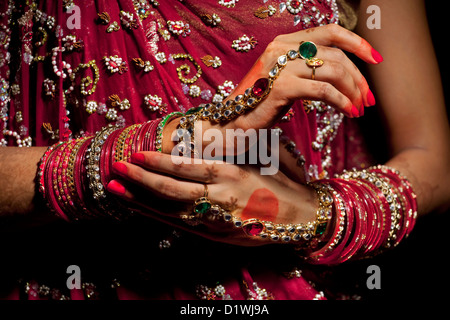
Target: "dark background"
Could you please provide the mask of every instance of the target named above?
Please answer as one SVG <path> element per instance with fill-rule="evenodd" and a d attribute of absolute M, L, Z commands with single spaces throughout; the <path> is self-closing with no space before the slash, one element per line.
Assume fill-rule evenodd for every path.
<path fill-rule="evenodd" d="M 337 272 L 337 281 L 352 279 L 349 273 L 360 275 L 355 285 L 359 287 L 361 295 L 367 300 L 378 299 L 385 301 L 409 300 L 430 301 L 436 299 L 448 298 L 447 290 L 450 286 L 449 263 L 447 257 L 450 251 L 447 245 L 450 241 L 450 210 L 443 210 L 443 212 L 434 212 L 420 218 L 410 237 L 402 242 L 397 248 L 377 257 L 373 260 L 356 262 L 348 268 L 342 267 L 341 273 Z M 436 54 L 438 60 L 447 107 L 447 118 L 450 112 L 450 22 L 449 18 L 450 8 L 450 0 L 425 0 L 431 35 L 433 40 Z M 366 281 L 369 276 L 367 268 L 371 264 L 380 266 L 381 272 L 381 290 L 367 290 Z M 373 124 L 369 124 L 367 130 L 373 131 Z M 378 150 L 378 155 L 387 150 Z M 412 305 L 409 307 L 421 307 Z M 366 124 L 366 120 L 361 120 Z"/>

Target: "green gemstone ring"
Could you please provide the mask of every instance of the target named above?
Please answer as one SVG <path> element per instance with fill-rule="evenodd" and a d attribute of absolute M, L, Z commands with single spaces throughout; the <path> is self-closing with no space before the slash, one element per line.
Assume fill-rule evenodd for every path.
<path fill-rule="evenodd" d="M 211 209 L 212 205 L 211 201 L 208 198 L 208 188 L 206 184 L 204 186 L 204 192 L 203 196 L 195 200 L 194 205 L 192 210 L 192 214 L 188 215 L 182 215 L 181 218 L 183 221 L 192 226 L 193 226 L 197 225 L 201 223 L 200 220 L 204 214 L 205 215 Z"/>
<path fill-rule="evenodd" d="M 309 60 L 315 57 L 318 51 L 317 47 L 313 42 L 309 41 L 304 41 L 306 42 L 301 42 L 299 48 L 299 54 L 302 59 Z"/>

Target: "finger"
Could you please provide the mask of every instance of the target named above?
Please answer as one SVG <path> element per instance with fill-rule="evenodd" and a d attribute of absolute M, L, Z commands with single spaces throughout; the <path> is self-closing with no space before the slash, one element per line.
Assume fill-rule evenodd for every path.
<path fill-rule="evenodd" d="M 154 194 L 163 198 L 177 201 L 190 202 L 204 195 L 204 185 L 191 182 L 178 180 L 168 176 L 152 172 L 134 164 L 123 162 L 117 162 L 113 164 L 113 171 L 123 178 L 139 185 Z"/>
<path fill-rule="evenodd" d="M 185 157 L 181 157 L 155 152 L 140 152 L 132 155 L 131 162 L 149 170 L 155 171 L 171 175 L 177 177 L 189 180 L 208 183 L 217 183 L 223 178 L 232 175 L 235 171 L 237 174 L 237 168 L 229 164 L 219 161 L 196 159 Z"/>
<path fill-rule="evenodd" d="M 332 24 L 324 26 L 309 29 L 305 31 L 300 31 L 292 34 L 298 42 L 305 41 L 311 41 L 317 44 L 325 46 L 335 46 L 341 49 L 354 54 L 367 63 L 377 64 L 383 61 L 381 54 L 374 49 L 367 41 L 356 34 L 336 24 Z M 304 39 L 306 34 L 309 39 Z"/>
<path fill-rule="evenodd" d="M 315 100 L 322 101 L 334 107 L 339 111 L 345 114 L 346 116 L 351 118 L 359 116 L 359 112 L 350 99 L 338 90 L 338 89 L 328 82 L 319 81 L 300 78 L 292 75 L 288 75 L 285 77 L 280 77 L 274 85 L 272 91 L 274 98 L 282 99 L 283 97 L 290 101 L 294 101 L 300 96 L 304 99 Z M 287 91 L 292 96 L 286 95 Z"/>
<path fill-rule="evenodd" d="M 304 79 L 312 79 L 313 71 L 315 75 L 314 80 L 317 81 L 327 82 L 334 86 L 339 91 L 347 97 L 348 97 L 352 104 L 360 108 L 363 108 L 363 100 L 361 91 L 352 74 L 346 68 L 345 64 L 331 60 L 324 59 L 324 65 L 316 68 L 315 72 L 312 67 L 307 66 L 304 60 L 297 60 L 293 62 L 291 68 L 287 68 L 286 72 L 293 72 L 297 76 Z"/>
<path fill-rule="evenodd" d="M 174 212 L 176 213 L 185 208 L 186 204 L 181 202 L 176 203 L 172 201 L 162 199 L 153 194 L 149 194 L 147 190 L 140 187 L 127 181 L 115 179 L 109 182 L 106 187 L 106 190 L 123 200 L 126 200 L 128 207 L 133 204 L 137 206 L 132 210 L 142 212 L 148 212 L 150 211 L 154 214 L 162 214 L 167 215 Z"/>
<path fill-rule="evenodd" d="M 362 103 L 365 106 L 371 106 L 375 104 L 374 98 L 368 83 L 366 79 L 358 68 L 347 56 L 342 50 L 335 48 L 326 47 L 320 46 L 319 52 L 320 58 L 327 62 L 327 61 L 331 61 L 338 64 L 341 64 L 345 71 L 353 78 L 354 82 L 358 87 L 361 93 Z M 340 70 L 337 70 L 337 76 Z"/>

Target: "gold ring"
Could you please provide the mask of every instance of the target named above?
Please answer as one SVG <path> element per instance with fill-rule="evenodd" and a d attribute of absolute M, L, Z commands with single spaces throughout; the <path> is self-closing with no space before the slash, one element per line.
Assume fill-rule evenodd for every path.
<path fill-rule="evenodd" d="M 205 214 L 211 209 L 212 205 L 211 201 L 208 198 L 208 187 L 206 183 L 204 186 L 204 192 L 203 196 L 195 200 L 194 205 L 192 210 L 192 214 L 188 215 L 182 215 L 181 218 L 183 221 L 192 226 L 194 226 L 200 224 L 200 218 Z"/>
<path fill-rule="evenodd" d="M 312 80 L 315 80 L 315 76 L 316 68 L 323 66 L 324 62 L 322 59 L 316 58 L 312 58 L 307 60 L 306 61 L 306 65 L 311 68 L 312 68 Z"/>

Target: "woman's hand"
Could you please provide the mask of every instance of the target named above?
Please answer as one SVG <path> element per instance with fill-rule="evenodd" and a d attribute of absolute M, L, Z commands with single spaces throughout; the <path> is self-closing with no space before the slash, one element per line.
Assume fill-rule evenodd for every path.
<path fill-rule="evenodd" d="M 317 58 L 324 60 L 324 66 L 316 68 L 315 80 L 312 80 L 312 69 L 306 65 L 305 60 L 297 59 L 289 61 L 276 80 L 268 97 L 250 112 L 237 118 L 229 124 L 235 128 L 241 128 L 245 130 L 251 128 L 270 128 L 286 111 L 286 107 L 295 101 L 301 99 L 324 101 L 349 117 L 358 117 L 364 115 L 364 107 L 374 105 L 375 100 L 366 80 L 359 70 L 342 51 L 346 51 L 354 54 L 366 62 L 372 64 L 377 64 L 383 60 L 380 54 L 371 47 L 369 43 L 354 33 L 334 24 L 305 30 L 290 34 L 277 36 L 268 46 L 249 72 L 242 80 L 229 98 L 241 94 L 259 78 L 266 78 L 280 56 L 285 54 L 290 50 L 297 50 L 301 41 L 310 41 L 315 43 L 318 49 Z"/>
<path fill-rule="evenodd" d="M 245 246 L 262 245 L 266 243 L 258 237 L 249 237 L 240 229 L 234 227 L 232 223 L 228 223 L 211 215 L 207 215 L 202 221 L 202 226 L 192 228 L 180 219 L 184 215 L 190 215 L 196 199 L 204 196 L 206 184 L 208 189 L 208 199 L 242 220 L 253 218 L 285 224 L 304 223 L 315 220 L 317 206 L 315 192 L 309 188 L 293 182 L 280 172 L 271 176 L 261 176 L 257 168 L 239 166 L 225 163 L 201 160 L 201 163 L 183 163 L 186 157 L 176 157 L 155 152 L 141 152 L 133 155 L 131 159 L 132 163 L 120 162 L 114 164 L 114 169 L 120 178 L 112 181 L 107 185 L 107 190 L 123 199 L 136 204 L 143 208 L 142 213 L 172 225 L 184 228 L 212 240 Z"/>
<path fill-rule="evenodd" d="M 383 60 L 380 54 L 372 48 L 370 44 L 358 35 L 339 26 L 333 24 L 278 36 L 270 43 L 251 69 L 227 99 L 232 99 L 239 94 L 243 94 L 247 88 L 251 88 L 258 78 L 267 78 L 270 70 L 274 67 L 279 57 L 291 50 L 298 50 L 301 41 L 310 41 L 316 43 L 318 50 L 316 57 L 324 61 L 323 66 L 316 68 L 315 80 L 312 80 L 312 68 L 306 65 L 305 60 L 297 59 L 288 62 L 275 81 L 272 89 L 268 96 L 254 109 L 226 123 L 214 124 L 209 121 L 199 121 L 203 133 L 211 128 L 222 130 L 225 134 L 225 129 L 240 130 L 271 128 L 287 111 L 290 105 L 299 99 L 308 100 L 323 101 L 349 117 L 358 117 L 364 115 L 364 107 L 375 105 L 375 99 L 365 78 L 354 64 L 343 51 L 351 52 L 366 62 L 372 64 L 377 64 Z M 178 121 L 174 120 L 165 128 L 163 152 L 170 154 L 175 144 L 171 141 L 171 135 L 176 129 Z M 233 152 L 224 148 L 226 154 Z M 203 149 L 208 143 L 203 140 Z M 222 144 L 226 147 L 226 141 Z"/>

